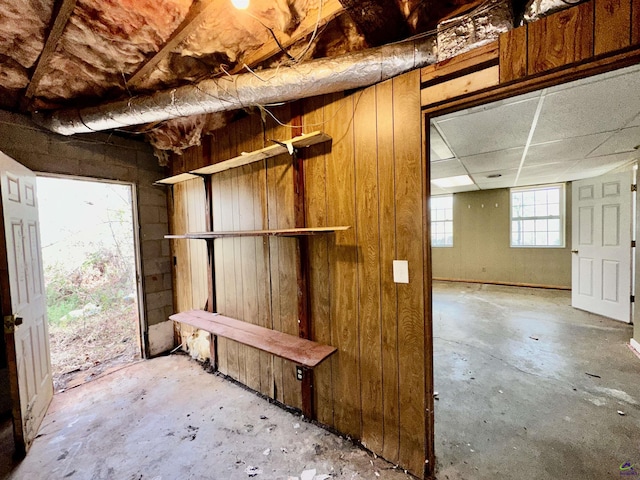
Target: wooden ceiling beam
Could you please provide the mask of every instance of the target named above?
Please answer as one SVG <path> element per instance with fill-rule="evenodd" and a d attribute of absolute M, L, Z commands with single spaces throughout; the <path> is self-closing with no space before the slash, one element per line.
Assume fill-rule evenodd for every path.
<path fill-rule="evenodd" d="M 339 0 L 323 0 L 319 18 L 317 13 L 309 13 L 302 21 L 291 36 L 277 32 L 273 32 L 277 37 L 280 45 L 274 40 L 270 41 L 257 50 L 250 53 L 244 58 L 242 63 L 235 66 L 230 73 L 235 74 L 243 70 L 245 64 L 250 67 L 257 65 L 282 52 L 281 46 L 285 49 L 312 34 L 316 28 L 319 29 L 340 15 L 344 13 L 344 8 Z"/>
<path fill-rule="evenodd" d="M 77 0 L 63 0 L 57 13 L 53 17 L 55 19 L 40 56 L 37 62 L 36 66 L 25 94 L 26 98 L 31 99 L 34 95 L 37 87 L 45 72 L 46 66 L 55 52 L 69 19 L 75 8 Z"/>
<path fill-rule="evenodd" d="M 375 47 L 406 38 L 410 36 L 410 31 L 409 26 L 400 8 L 395 0 L 339 0 L 365 38 L 370 47 Z"/>
<path fill-rule="evenodd" d="M 204 21 L 209 16 L 218 8 L 224 9 L 229 7 L 227 0 L 200 0 L 193 4 L 185 18 L 158 52 L 140 67 L 127 81 L 127 86 L 134 89 L 149 73 L 182 42 L 194 32 Z"/>

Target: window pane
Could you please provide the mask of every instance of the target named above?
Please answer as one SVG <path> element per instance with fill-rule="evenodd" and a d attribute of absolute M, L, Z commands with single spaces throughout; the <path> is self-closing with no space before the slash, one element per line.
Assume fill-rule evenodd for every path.
<path fill-rule="evenodd" d="M 564 187 L 555 185 L 538 188 L 511 189 L 511 246 L 562 246 L 564 235 L 563 231 L 564 227 L 564 213 L 561 209 L 562 196 L 564 192 Z"/>
<path fill-rule="evenodd" d="M 547 240 L 547 233 L 545 232 L 536 232 L 536 245 L 539 245 L 544 246 L 548 245 Z"/>
<path fill-rule="evenodd" d="M 536 204 L 535 207 L 535 216 L 539 217 L 548 215 L 548 211 L 546 203 L 544 204 Z"/>
<path fill-rule="evenodd" d="M 526 206 L 531 206 L 535 204 L 535 193 L 532 191 L 527 191 L 523 192 L 523 204 Z"/>

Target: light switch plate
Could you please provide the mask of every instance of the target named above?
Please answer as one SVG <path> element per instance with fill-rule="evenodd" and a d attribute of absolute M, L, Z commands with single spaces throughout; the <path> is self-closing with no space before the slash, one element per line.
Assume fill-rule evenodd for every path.
<path fill-rule="evenodd" d="M 393 275 L 395 283 L 401 283 L 408 284 L 409 282 L 408 261 L 404 260 L 393 260 Z"/>

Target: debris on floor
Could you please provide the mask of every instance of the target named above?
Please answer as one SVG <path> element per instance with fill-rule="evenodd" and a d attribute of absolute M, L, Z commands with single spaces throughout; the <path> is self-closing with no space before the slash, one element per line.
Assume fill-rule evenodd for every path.
<path fill-rule="evenodd" d="M 596 378 L 601 378 L 601 376 L 587 372 L 585 372 L 585 374 L 591 377 Z"/>
<path fill-rule="evenodd" d="M 625 416 L 625 412 L 624 412 L 620 410 L 618 410 L 617 413 L 621 416 Z"/>
<path fill-rule="evenodd" d="M 245 471 L 249 477 L 254 477 L 258 475 L 263 473 L 263 471 L 257 467 L 252 466 L 248 466 L 245 470 Z"/>

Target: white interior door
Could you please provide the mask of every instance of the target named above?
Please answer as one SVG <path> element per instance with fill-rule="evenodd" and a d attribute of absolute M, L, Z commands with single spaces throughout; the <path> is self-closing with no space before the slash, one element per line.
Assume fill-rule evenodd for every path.
<path fill-rule="evenodd" d="M 0 251 L 0 282 L 2 297 L 2 307 L 13 407 L 15 445 L 18 452 L 26 453 L 35 437 L 53 395 L 53 388 L 50 361 L 48 328 L 46 314 L 46 300 L 42 267 L 36 188 L 36 177 L 34 173 L 0 152 L 0 187 L 4 226 Z"/>
<path fill-rule="evenodd" d="M 632 257 L 631 238 L 632 223 L 631 214 L 631 198 L 632 171 L 573 182 L 572 188 L 572 306 L 584 310 L 626 322 L 631 322 L 631 261 Z"/>

